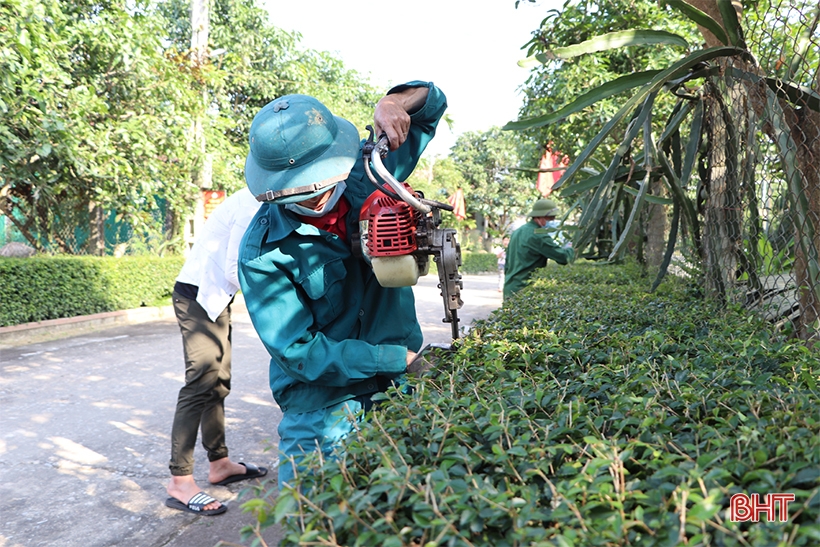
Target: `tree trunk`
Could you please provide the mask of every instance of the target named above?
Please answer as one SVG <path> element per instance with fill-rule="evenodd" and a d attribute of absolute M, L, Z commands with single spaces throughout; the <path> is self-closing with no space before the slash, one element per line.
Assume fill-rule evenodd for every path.
<path fill-rule="evenodd" d="M 741 116 L 747 111 L 736 106 L 743 102 L 744 91 L 738 83 L 727 90 L 713 84 L 707 97 L 708 141 L 708 180 L 700 181 L 707 193 L 704 204 L 703 247 L 707 292 L 714 297 L 723 300 L 735 285 L 741 249 L 740 198 L 736 132 L 733 127 L 746 125 L 734 122 L 733 115 Z M 704 12 L 721 24 L 723 20 L 716 0 L 691 0 L 687 2 Z M 711 32 L 699 26 L 707 47 L 723 45 Z M 734 6 L 740 18 L 742 8 L 739 2 L 733 1 Z"/>
<path fill-rule="evenodd" d="M 656 204 L 648 204 L 647 210 L 648 214 L 646 248 L 646 261 L 649 268 L 656 270 L 660 267 L 664 257 L 666 249 L 667 232 L 668 226 L 665 206 Z M 663 188 L 663 182 L 659 179 L 651 183 L 651 194 L 657 196 L 662 194 Z"/>
<path fill-rule="evenodd" d="M 794 270 L 801 315 L 797 327 L 797 333 L 803 340 L 814 340 L 818 338 L 818 320 L 820 316 L 820 288 L 818 250 L 820 246 L 820 174 L 817 167 L 820 163 L 820 114 L 804 106 L 798 109 L 784 101 L 780 101 L 780 106 L 783 111 L 791 138 L 796 147 L 794 162 L 800 177 L 799 183 L 791 189 L 791 204 L 805 203 L 803 214 L 795 216 L 795 266 Z M 763 85 L 746 84 L 746 92 L 752 108 L 759 115 L 764 112 L 767 100 Z M 722 23 L 723 19 L 718 8 L 717 0 L 689 0 L 690 4 Z M 721 45 L 712 33 L 701 27 L 701 32 L 708 47 Z M 814 91 L 820 90 L 820 73 L 815 69 Z M 763 128 L 774 139 L 778 138 L 769 122 Z M 735 0 L 733 4 L 740 18 L 742 14 L 741 3 Z M 789 161 L 781 149 L 781 160 L 785 165 Z M 753 67 L 743 67 L 754 73 L 760 72 Z M 713 248 L 713 254 L 721 251 Z M 704 231 L 709 227 L 707 222 Z"/>
<path fill-rule="evenodd" d="M 741 171 L 739 165 L 739 141 L 737 127 L 748 125 L 750 112 L 744 106 L 746 93 L 743 85 L 735 84 L 724 92 L 716 85 L 710 85 L 708 112 L 708 147 L 709 180 L 703 185 L 708 191 L 704 211 L 703 241 L 707 291 L 713 296 L 722 300 L 728 297 L 737 280 L 738 265 L 742 260 L 742 243 L 743 235 L 741 217 L 742 204 L 740 191 Z"/>
<path fill-rule="evenodd" d="M 818 249 L 820 249 L 820 174 L 818 167 L 820 163 L 820 114 L 805 107 L 798 110 L 791 108 L 785 110 L 787 122 L 793 139 L 797 148 L 796 153 L 798 169 L 802 176 L 801 190 L 808 204 L 808 214 L 803 222 L 795 220 L 795 249 L 795 271 L 801 316 L 798 326 L 798 335 L 805 340 L 816 341 L 819 335 L 818 328 L 818 318 L 820 318 L 820 299 L 817 294 L 820 290 L 820 281 L 812 272 L 812 265 L 816 267 L 818 262 Z M 809 249 L 805 249 L 799 241 L 807 241 Z M 820 73 L 815 88 L 820 88 Z M 808 240 L 808 235 L 814 233 L 814 240 Z"/>
<path fill-rule="evenodd" d="M 105 254 L 105 239 L 104 216 L 102 208 L 94 202 L 88 203 L 89 221 L 89 236 L 86 245 L 86 251 L 89 255 L 102 256 Z"/>
<path fill-rule="evenodd" d="M 692 6 L 702 11 L 724 27 L 722 16 L 717 2 L 722 0 L 685 0 Z M 704 27 L 697 25 L 705 41 L 706 48 L 721 46 L 724 45 L 709 31 Z M 742 3 L 738 0 L 731 0 L 739 19 L 742 19 Z"/>

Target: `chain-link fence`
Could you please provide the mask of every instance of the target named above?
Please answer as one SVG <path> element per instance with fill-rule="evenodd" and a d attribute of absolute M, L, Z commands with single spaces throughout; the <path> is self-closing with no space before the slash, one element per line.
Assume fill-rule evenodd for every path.
<path fill-rule="evenodd" d="M 49 211 L 47 215 L 33 215 L 27 218 L 20 214 L 18 218 L 12 219 L 0 213 L 0 249 L 5 249 L 6 256 L 26 256 L 34 250 L 48 254 L 103 255 L 139 254 L 148 252 L 155 253 L 162 251 L 162 246 L 167 244 L 167 234 L 174 232 L 164 201 L 159 200 L 160 206 L 148 222 L 142 222 L 143 229 L 139 230 L 119 217 L 115 211 L 106 211 L 86 205 L 78 207 L 64 207 L 57 211 Z"/>
<path fill-rule="evenodd" d="M 819 86 L 820 45 L 818 4 L 793 1 L 755 5 L 764 11 L 743 18 L 745 39 L 754 58 L 731 57 L 722 67 L 722 73 L 705 83 L 706 125 L 698 170 L 697 205 L 702 224 L 700 257 L 707 291 L 714 296 L 740 302 L 805 339 L 815 339 L 820 331 L 820 263 L 818 257 L 820 246 L 820 102 Z"/>

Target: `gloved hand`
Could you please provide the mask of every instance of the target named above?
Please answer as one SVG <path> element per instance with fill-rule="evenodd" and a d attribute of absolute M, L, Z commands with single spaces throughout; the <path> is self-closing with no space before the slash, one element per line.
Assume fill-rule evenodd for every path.
<path fill-rule="evenodd" d="M 429 361 L 425 357 L 422 353 L 418 353 L 415 357 L 407 366 L 406 373 L 411 374 L 417 375 L 421 375 L 427 372 L 432 369 L 434 365 Z"/>
<path fill-rule="evenodd" d="M 406 371 L 409 374 L 421 375 L 437 368 L 439 358 L 443 352 L 449 352 L 453 350 L 452 344 L 429 344 L 411 358 L 411 352 L 408 352 L 408 365 Z"/>

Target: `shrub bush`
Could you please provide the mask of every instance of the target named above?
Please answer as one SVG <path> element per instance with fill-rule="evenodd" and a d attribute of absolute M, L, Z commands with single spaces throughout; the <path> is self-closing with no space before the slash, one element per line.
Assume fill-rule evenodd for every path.
<path fill-rule="evenodd" d="M 493 272 L 497 272 L 497 258 L 494 254 L 485 252 L 466 252 L 462 254 L 462 266 L 459 272 L 466 274 L 473 274 Z"/>
<path fill-rule="evenodd" d="M 462 274 L 472 274 L 493 273 L 497 272 L 497 257 L 493 254 L 485 252 L 472 252 L 462 251 L 462 264 L 458 271 Z M 429 274 L 437 274 L 437 266 L 435 262 L 431 257 L 429 261 Z"/>
<path fill-rule="evenodd" d="M 184 261 L 184 257 L 97 257 L 59 256 L 58 257 L 0 258 L 0 303 L 0 326 L 4 326 L 153 305 L 170 296 L 174 282 Z"/>
<path fill-rule="evenodd" d="M 421 378 L 410 396 L 392 389 L 335 460 L 308 459 L 310 471 L 276 497 L 261 486 L 245 507 L 257 513 L 260 528 L 278 522 L 286 529 L 282 545 L 417 546 L 710 546 L 817 545 L 820 538 L 820 412 L 817 353 L 777 335 L 764 323 L 741 309 L 704 302 L 681 280 L 667 279 L 656 293 L 649 293 L 638 267 L 579 265 L 550 268 L 457 343 L 456 352 L 440 359 L 438 376 Z M 794 493 L 787 522 L 731 522 L 728 517 L 729 499 L 734 493 Z"/>

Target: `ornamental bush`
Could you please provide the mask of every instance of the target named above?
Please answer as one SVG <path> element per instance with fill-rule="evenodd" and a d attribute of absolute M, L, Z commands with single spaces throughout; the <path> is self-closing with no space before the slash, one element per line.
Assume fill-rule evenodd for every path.
<path fill-rule="evenodd" d="M 493 254 L 485 252 L 478 252 L 462 251 L 461 256 L 462 264 L 459 269 L 460 274 L 474 274 L 493 273 L 497 272 L 497 257 Z M 431 257 L 429 261 L 429 274 L 437 274 L 437 264 Z"/>
<path fill-rule="evenodd" d="M 139 256 L 131 257 L 37 256 L 29 258 L 0 258 L 0 265 L 0 326 L 4 326 L 154 305 L 170 297 L 174 283 L 184 261 L 184 257 L 161 257 Z"/>
<path fill-rule="evenodd" d="M 817 379 L 820 372 L 816 353 L 773 332 L 765 323 L 732 306 L 717 306 L 701 300 L 685 282 L 669 278 L 656 293 L 649 293 L 637 267 L 579 264 L 550 268 L 458 343 L 454 353 L 438 358 L 438 375 L 416 379 L 412 395 L 392 390 L 346 443 L 345 452 L 332 460 L 309 459 L 309 471 L 298 478 L 298 489 L 286 489 L 279 496 L 271 485 L 261 485 L 244 509 L 257 512 L 259 529 L 279 522 L 285 529 L 282 545 L 411 546 L 722 546 L 817 545 L 820 540 L 820 406 Z M 793 492 L 788 522 L 731 522 L 727 512 L 733 493 L 762 493 Z"/>
<path fill-rule="evenodd" d="M 495 254 L 484 252 L 462 252 L 462 266 L 459 271 L 464 274 L 477 274 L 482 273 L 497 272 L 497 258 Z"/>

